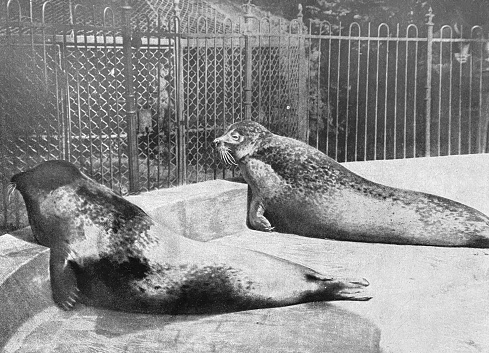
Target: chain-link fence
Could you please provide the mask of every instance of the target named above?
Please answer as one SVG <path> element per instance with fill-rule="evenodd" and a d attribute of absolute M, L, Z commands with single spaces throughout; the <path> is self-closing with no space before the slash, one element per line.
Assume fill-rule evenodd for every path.
<path fill-rule="evenodd" d="M 6 230 L 27 224 L 24 207 L 18 193 L 9 202 L 6 198 L 6 187 L 12 175 L 50 159 L 64 159 L 73 162 L 85 173 L 121 194 L 125 194 L 186 183 L 234 176 L 238 170 L 229 170 L 216 158 L 211 143 L 232 122 L 250 118 L 261 121 L 278 132 L 298 137 L 306 135 L 298 130 L 303 125 L 297 90 L 302 78 L 297 72 L 301 56 L 298 42 L 280 38 L 288 28 L 287 22 L 269 23 L 267 32 L 262 35 L 257 31 L 256 9 L 249 5 L 245 12 L 247 17 L 229 17 L 203 1 L 162 2 L 158 1 L 125 2 L 124 7 L 114 7 L 112 1 L 32 1 L 3 1 L 0 10 L 0 166 L 1 182 L 0 229 Z"/>

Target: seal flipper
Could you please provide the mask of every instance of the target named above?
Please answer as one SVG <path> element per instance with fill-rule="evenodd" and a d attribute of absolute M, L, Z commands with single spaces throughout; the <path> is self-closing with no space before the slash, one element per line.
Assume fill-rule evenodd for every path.
<path fill-rule="evenodd" d="M 265 210 L 260 200 L 252 194 L 251 199 L 249 202 L 248 218 L 249 226 L 253 229 L 261 231 L 270 232 L 274 230 L 274 229 L 266 217 L 264 216 Z M 249 194 L 251 191 L 249 189 Z"/>
<path fill-rule="evenodd" d="M 68 259 L 69 258 L 67 253 L 58 251 L 51 249 L 50 262 L 50 272 L 52 293 L 53 299 L 58 306 L 67 311 L 73 309 L 79 298 L 79 290 L 77 286 L 77 278 L 73 266 Z"/>
<path fill-rule="evenodd" d="M 332 300 L 343 300 L 366 301 L 370 300 L 373 297 L 365 293 L 365 287 L 369 286 L 369 282 L 363 278 L 336 278 L 325 276 L 316 272 L 306 273 L 307 280 L 314 281 L 330 296 Z"/>

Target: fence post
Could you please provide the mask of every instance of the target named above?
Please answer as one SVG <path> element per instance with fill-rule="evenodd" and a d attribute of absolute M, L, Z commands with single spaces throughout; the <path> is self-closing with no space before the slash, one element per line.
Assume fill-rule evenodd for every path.
<path fill-rule="evenodd" d="M 131 42 L 132 36 L 131 17 L 132 11 L 131 0 L 124 0 L 122 7 L 123 24 L 122 25 L 123 47 L 125 78 L 125 102 L 127 125 L 127 130 L 129 182 L 129 193 L 134 193 L 139 191 L 139 177 L 138 154 L 137 127 L 137 112 L 136 107 L 134 86 L 133 82 L 132 55 L 132 47 Z"/>
<path fill-rule="evenodd" d="M 181 43 L 181 15 L 180 0 L 173 0 L 173 8 L 174 14 L 173 21 L 175 33 L 174 44 L 174 68 L 175 76 L 174 80 L 175 84 L 175 114 L 177 134 L 177 181 L 178 185 L 184 185 L 187 181 L 187 163 L 186 156 L 187 152 L 186 137 L 187 122 L 183 115 L 184 108 L 183 73 L 183 51 Z"/>
<path fill-rule="evenodd" d="M 427 15 L 428 19 L 427 24 L 427 49 L 426 68 L 427 72 L 426 79 L 426 83 L 425 90 L 426 88 L 425 101 L 425 156 L 428 157 L 430 156 L 431 143 L 431 110 L 432 88 L 432 77 L 433 35 L 433 28 L 434 24 L 432 20 L 434 16 L 431 6 Z"/>
<path fill-rule="evenodd" d="M 304 142 L 309 143 L 309 117 L 308 106 L 307 106 L 309 98 L 308 85 L 308 62 L 309 58 L 306 58 L 305 39 L 304 33 L 303 12 L 303 8 L 300 3 L 298 6 L 297 22 L 298 26 L 298 54 L 299 58 L 298 73 L 299 71 L 298 80 L 298 103 L 297 107 L 298 129 L 298 138 Z"/>
<path fill-rule="evenodd" d="M 244 119 L 247 120 L 251 119 L 252 115 L 252 74 L 252 49 L 250 41 L 251 31 L 251 25 L 250 20 L 253 16 L 251 10 L 254 5 L 252 4 L 250 0 L 243 6 L 246 12 L 244 16 L 245 20 L 245 29 L 244 33 L 245 45 L 245 70 L 244 101 Z"/>

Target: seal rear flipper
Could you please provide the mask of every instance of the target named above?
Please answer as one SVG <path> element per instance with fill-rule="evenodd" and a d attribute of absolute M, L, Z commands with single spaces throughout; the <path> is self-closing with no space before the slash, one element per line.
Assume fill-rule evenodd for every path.
<path fill-rule="evenodd" d="M 51 249 L 50 262 L 50 271 L 52 294 L 54 302 L 64 310 L 72 310 L 79 299 L 79 290 L 77 286 L 77 278 L 73 266 L 68 259 L 68 254 L 58 252 Z"/>
<path fill-rule="evenodd" d="M 364 278 L 336 278 L 328 277 L 318 273 L 306 273 L 306 278 L 311 281 L 318 281 L 318 285 L 323 288 L 323 296 L 324 292 L 333 300 L 343 300 L 366 301 L 371 299 L 373 297 L 365 293 L 365 287 L 369 287 L 369 282 Z"/>

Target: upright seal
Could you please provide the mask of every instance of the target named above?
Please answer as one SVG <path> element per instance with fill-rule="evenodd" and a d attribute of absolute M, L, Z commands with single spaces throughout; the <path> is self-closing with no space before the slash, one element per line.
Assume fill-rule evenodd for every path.
<path fill-rule="evenodd" d="M 350 171 L 320 151 L 300 141 L 274 134 L 256 122 L 245 121 L 231 124 L 224 135 L 213 141 L 224 162 L 238 165 L 251 190 L 248 212 L 248 223 L 252 228 L 263 231 L 274 230 L 311 237 L 367 242 L 460 247 L 489 247 L 489 218 L 479 211 L 460 203 L 430 194 L 389 187 L 372 182 Z"/>
<path fill-rule="evenodd" d="M 369 284 L 365 279 L 337 279 L 325 276 L 309 268 L 257 252 L 195 241 L 173 234 L 155 223 L 143 210 L 82 174 L 73 164 L 65 161 L 49 161 L 12 177 L 11 183 L 23 196 L 34 235 L 41 244 L 50 248 L 50 272 L 54 301 L 65 310 L 72 309 L 77 302 L 119 310 L 135 312 L 180 314 L 197 313 L 214 313 L 282 306 L 312 301 L 335 300 L 369 300 L 361 291 Z"/>

